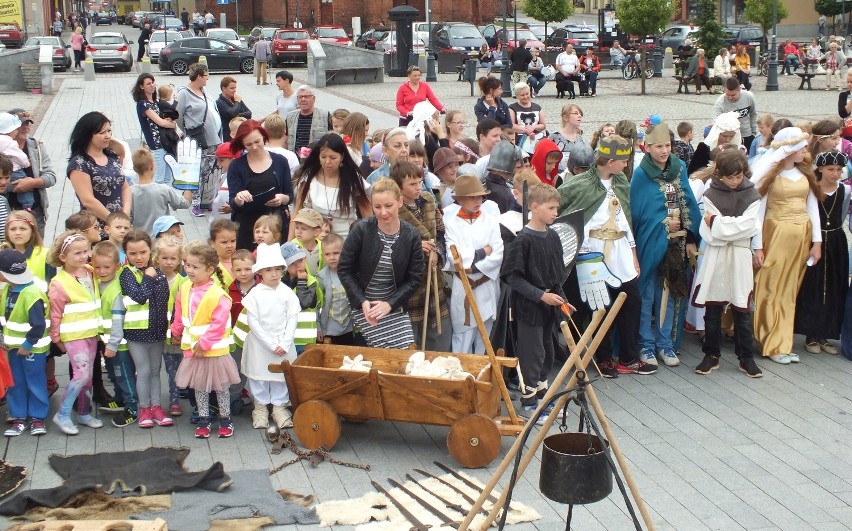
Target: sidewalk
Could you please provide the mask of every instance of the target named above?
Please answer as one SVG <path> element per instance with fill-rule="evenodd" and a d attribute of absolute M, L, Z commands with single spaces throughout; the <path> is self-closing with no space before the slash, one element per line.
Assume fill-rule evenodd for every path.
<path fill-rule="evenodd" d="M 627 376 L 593 383 L 656 524 L 660 530 L 749 529 L 847 529 L 852 521 L 852 415 L 852 363 L 836 356 L 804 354 L 801 337 L 795 346 L 803 362 L 789 367 L 759 360 L 765 377 L 752 381 L 737 370 L 732 349 L 725 350 L 720 369 L 705 377 L 692 372 L 703 356 L 696 336 L 685 337 L 680 368 L 661 367 L 655 376 Z M 140 449 L 152 446 L 186 446 L 192 449 L 186 466 L 193 471 L 220 460 L 227 470 L 270 468 L 292 458 L 288 452 L 273 456 L 261 430 L 252 430 L 248 413 L 236 418 L 236 435 L 230 439 L 195 440 L 187 414 L 179 418 L 174 427 L 143 430 L 134 425 L 121 429 L 110 426 L 108 415 L 98 414 L 108 424 L 97 431 L 83 427 L 77 437 L 65 437 L 51 423 L 46 436 L 36 439 L 26 435 L 0 441 L 6 461 L 27 467 L 30 474 L 22 489 L 56 486 L 60 479 L 48 466 L 47 456 Z M 447 428 L 411 424 L 370 421 L 364 424 L 343 424 L 343 435 L 332 451 L 336 459 L 372 465 L 370 473 L 323 463 L 316 467 L 296 463 L 273 476 L 273 486 L 301 493 L 315 493 L 319 502 L 359 496 L 371 490 L 370 479 L 386 484 L 388 476 L 403 481 L 405 473 L 416 467 L 434 471 L 433 459 L 453 465 L 446 449 Z M 77 117 L 92 110 L 103 110 L 113 121 L 114 135 L 138 145 L 139 127 L 130 93 L 136 75 L 99 73 L 97 83 L 85 83 L 81 76 L 68 74 L 33 135 L 44 141 L 60 179 L 49 195 L 51 204 L 47 238 L 50 242 L 77 206 L 70 183 L 63 177 L 68 155 L 68 137 Z M 587 140 L 598 125 L 630 116 L 639 122 L 652 112 L 659 112 L 674 126 L 679 120 L 691 120 L 698 129 L 711 120 L 714 96 L 675 95 L 676 83 L 671 77 L 648 82 L 653 96 L 637 97 L 638 81 L 626 82 L 607 75 L 599 86 L 600 97 L 570 101 L 544 97 L 535 100 L 544 106 L 550 123 L 557 123 L 561 105 L 575 102 L 586 112 Z M 395 126 L 394 96 L 400 80 L 377 85 L 348 86 L 317 90 L 317 106 L 330 110 L 341 107 L 368 113 L 372 129 Z M 772 110 L 797 122 L 835 114 L 837 93 L 794 91 L 782 77 L 782 92 L 757 94 L 759 111 Z M 534 523 L 508 527 L 518 531 L 563 529 L 567 507 L 545 499 L 538 490 L 538 455 L 516 487 L 514 498 L 534 507 L 543 517 Z M 574 528 L 588 530 L 618 530 L 633 529 L 617 487 L 606 500 L 574 509 Z M 468 85 L 443 74 L 433 87 L 447 107 L 465 109 L 470 134 L 475 126 Z M 240 75 L 238 89 L 257 117 L 274 111 L 275 85 L 256 86 L 252 76 Z M 206 237 L 206 220 L 180 211 L 188 241 Z M 488 480 L 500 459 L 485 469 L 468 471 L 482 481 Z M 212 75 L 207 92 L 216 96 L 221 75 Z M 67 383 L 67 362 L 59 359 L 60 385 Z M 182 84 L 185 78 L 156 74 L 158 81 Z M 502 438 L 503 453 L 512 445 L 512 439 Z M 568 420 L 568 430 L 576 429 L 577 418 Z M 297 79 L 304 79 L 304 70 L 294 69 Z M 54 395 L 51 410 L 55 411 L 60 395 Z"/>

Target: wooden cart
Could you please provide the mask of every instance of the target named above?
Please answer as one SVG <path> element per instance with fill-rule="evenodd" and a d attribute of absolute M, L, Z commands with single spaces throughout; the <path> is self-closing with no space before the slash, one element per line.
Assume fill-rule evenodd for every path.
<path fill-rule="evenodd" d="M 498 455 L 501 447 L 501 435 L 517 435 L 523 430 L 523 423 L 511 408 L 508 417 L 501 417 L 501 396 L 505 402 L 508 395 L 501 374 L 495 378 L 502 367 L 516 367 L 517 359 L 495 356 L 498 366 L 494 371 L 488 356 L 425 351 L 426 359 L 431 360 L 439 356 L 454 356 L 460 360 L 463 370 L 474 376 L 463 380 L 453 380 L 404 375 L 407 361 L 414 351 L 316 344 L 308 346 L 294 363 L 285 362 L 269 365 L 271 371 L 284 373 L 294 411 L 294 430 L 303 446 L 313 449 L 323 445 L 331 449 L 341 434 L 340 416 L 351 423 L 372 420 L 401 421 L 450 427 L 447 439 L 448 452 L 458 463 L 467 468 L 479 468 L 487 465 Z M 362 372 L 340 369 L 345 355 L 353 358 L 359 354 L 372 363 L 372 371 Z"/>

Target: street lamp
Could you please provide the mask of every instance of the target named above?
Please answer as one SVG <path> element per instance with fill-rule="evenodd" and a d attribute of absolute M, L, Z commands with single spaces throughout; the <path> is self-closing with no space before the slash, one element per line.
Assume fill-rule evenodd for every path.
<path fill-rule="evenodd" d="M 778 66 L 777 49 L 776 37 L 777 31 L 777 4 L 778 0 L 774 0 L 773 5 L 773 31 L 771 37 L 768 66 L 767 77 L 766 91 L 779 91 L 778 78 L 778 74 L 777 70 Z"/>
<path fill-rule="evenodd" d="M 437 80 L 435 64 L 431 39 L 432 28 L 431 13 L 431 4 L 430 0 L 425 0 L 426 19 L 428 31 L 426 46 L 426 82 L 436 82 Z M 415 31 L 413 32 L 412 39 L 412 48 L 414 44 Z"/>
<path fill-rule="evenodd" d="M 503 0 L 502 35 L 503 43 L 502 54 L 501 79 L 502 89 L 503 87 L 502 97 L 508 97 L 512 95 L 511 82 L 511 77 L 507 52 L 508 47 L 506 42 L 505 42 L 508 35 L 507 30 L 507 19 L 508 9 L 507 0 Z"/>

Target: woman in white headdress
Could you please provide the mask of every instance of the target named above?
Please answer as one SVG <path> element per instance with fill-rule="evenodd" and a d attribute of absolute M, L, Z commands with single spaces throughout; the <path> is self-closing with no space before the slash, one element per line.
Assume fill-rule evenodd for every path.
<path fill-rule="evenodd" d="M 797 353 L 793 353 L 794 314 L 797 296 L 806 268 L 819 262 L 822 254 L 822 236 L 820 227 L 819 204 L 823 194 L 817 182 L 810 159 L 806 154 L 809 135 L 794 126 L 780 130 L 754 169 L 752 179 L 761 196 L 759 216 L 762 220 L 762 229 L 752 241 L 754 265 L 758 270 L 755 279 L 754 337 L 761 346 L 762 355 L 780 364 L 787 364 L 800 361 Z"/>
<path fill-rule="evenodd" d="M 689 165 L 687 171 L 690 176 L 695 172 L 706 168 L 711 163 L 711 154 L 718 145 L 729 143 L 740 145 L 742 142 L 739 119 L 736 112 L 732 111 L 720 115 L 715 119 L 712 128 L 703 141 L 698 144 Z"/>

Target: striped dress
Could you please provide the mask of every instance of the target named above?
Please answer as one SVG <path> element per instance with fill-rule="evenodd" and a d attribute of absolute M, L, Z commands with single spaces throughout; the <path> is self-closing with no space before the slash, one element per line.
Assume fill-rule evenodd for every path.
<path fill-rule="evenodd" d="M 379 348 L 393 348 L 404 349 L 414 342 L 414 338 L 409 317 L 401 308 L 381 318 L 376 326 L 369 325 L 361 308 L 352 308 L 352 314 L 353 320 L 370 347 Z M 383 244 L 383 249 L 378 263 L 365 292 L 366 300 L 375 301 L 387 300 L 395 291 L 397 287 L 392 264 L 392 247 L 399 237 L 399 232 L 393 235 L 388 235 L 379 230 L 378 234 Z"/>

